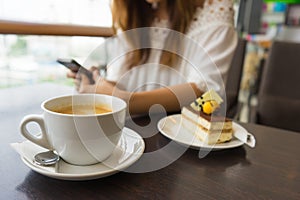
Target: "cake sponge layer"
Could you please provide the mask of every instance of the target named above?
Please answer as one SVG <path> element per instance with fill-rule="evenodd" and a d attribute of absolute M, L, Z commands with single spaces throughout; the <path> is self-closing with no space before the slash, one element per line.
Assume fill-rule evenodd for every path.
<path fill-rule="evenodd" d="M 225 117 L 220 116 L 208 115 L 200 111 L 196 111 L 191 108 L 187 107 L 183 107 L 182 112 L 182 116 L 192 121 L 196 124 L 200 126 L 204 129 L 208 131 L 223 130 L 231 130 L 232 128 L 232 121 Z"/>
<path fill-rule="evenodd" d="M 231 140 L 232 138 L 233 133 L 232 129 L 213 130 L 206 130 L 202 127 L 194 122 L 188 118 L 187 118 L 184 116 L 182 116 L 182 125 L 193 134 L 200 140 L 206 143 L 211 145 L 212 144 L 223 143 Z"/>

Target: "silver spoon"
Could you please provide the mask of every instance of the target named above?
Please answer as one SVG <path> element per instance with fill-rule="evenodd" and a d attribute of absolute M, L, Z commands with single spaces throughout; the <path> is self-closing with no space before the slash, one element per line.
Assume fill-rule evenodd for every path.
<path fill-rule="evenodd" d="M 59 156 L 52 151 L 46 151 L 48 152 L 44 152 L 36 154 L 34 158 L 34 162 L 39 165 L 43 166 L 47 166 L 56 164 L 59 160 Z"/>

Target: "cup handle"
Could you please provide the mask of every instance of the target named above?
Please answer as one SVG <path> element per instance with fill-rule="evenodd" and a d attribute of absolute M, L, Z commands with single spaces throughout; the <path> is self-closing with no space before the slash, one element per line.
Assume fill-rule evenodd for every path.
<path fill-rule="evenodd" d="M 43 115 L 26 115 L 22 120 L 20 124 L 20 131 L 23 136 L 30 141 L 40 146 L 50 150 L 53 150 L 52 146 L 49 141 L 47 136 L 46 131 Z M 35 136 L 29 132 L 26 126 L 29 122 L 36 122 L 39 126 L 41 130 L 41 135 L 37 136 Z"/>

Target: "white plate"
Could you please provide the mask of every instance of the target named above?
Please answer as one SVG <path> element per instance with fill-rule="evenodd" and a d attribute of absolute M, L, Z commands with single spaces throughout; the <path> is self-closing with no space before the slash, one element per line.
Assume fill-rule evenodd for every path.
<path fill-rule="evenodd" d="M 128 128 L 124 128 L 122 135 L 117 147 L 109 158 L 102 162 L 94 165 L 80 166 L 72 165 L 61 160 L 57 163 L 55 167 L 45 167 L 37 165 L 33 161 L 33 156 L 38 153 L 46 150 L 28 141 L 22 142 L 27 144 L 23 145 L 23 152 L 27 146 L 28 151 L 27 155 L 31 155 L 32 156 L 21 157 L 23 162 L 30 168 L 35 171 L 46 176 L 58 179 L 67 180 L 88 180 L 100 178 L 108 176 L 116 173 L 123 170 L 131 165 L 135 162 L 141 157 L 143 153 L 145 148 L 145 144 L 142 138 L 139 134 L 132 130 Z"/>
<path fill-rule="evenodd" d="M 171 115 L 166 117 L 162 119 L 158 122 L 158 128 L 161 133 L 168 138 L 177 142 L 185 146 L 186 146 L 197 149 L 202 148 L 214 150 L 218 150 L 238 147 L 244 144 L 243 142 L 234 137 L 232 139 L 230 142 L 212 145 L 206 144 L 201 141 L 193 134 L 181 125 L 181 114 L 177 114 L 175 115 Z M 247 132 L 243 127 L 238 124 L 234 122 L 233 123 L 233 131 L 239 131 L 247 133 Z"/>

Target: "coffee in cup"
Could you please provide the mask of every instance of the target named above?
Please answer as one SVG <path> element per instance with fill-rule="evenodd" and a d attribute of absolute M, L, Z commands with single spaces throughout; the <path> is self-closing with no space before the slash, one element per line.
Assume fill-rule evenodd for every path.
<path fill-rule="evenodd" d="M 57 112 L 63 114 L 71 114 L 80 115 L 97 114 L 101 114 L 108 113 L 112 111 L 108 106 L 102 105 L 86 105 L 81 104 L 77 105 L 69 105 L 61 107 L 55 108 L 51 111 Z"/>
<path fill-rule="evenodd" d="M 71 164 L 80 165 L 90 165 L 103 161 L 111 155 L 119 140 L 125 123 L 126 108 L 127 106 L 123 100 L 112 96 L 97 94 L 79 94 L 52 98 L 43 102 L 41 106 L 43 111 L 43 115 L 29 115 L 24 117 L 20 125 L 20 130 L 23 136 L 34 143 L 50 150 L 55 150 L 62 159 Z M 26 125 L 31 122 L 36 122 L 40 127 L 41 133 L 38 137 L 29 132 Z"/>

